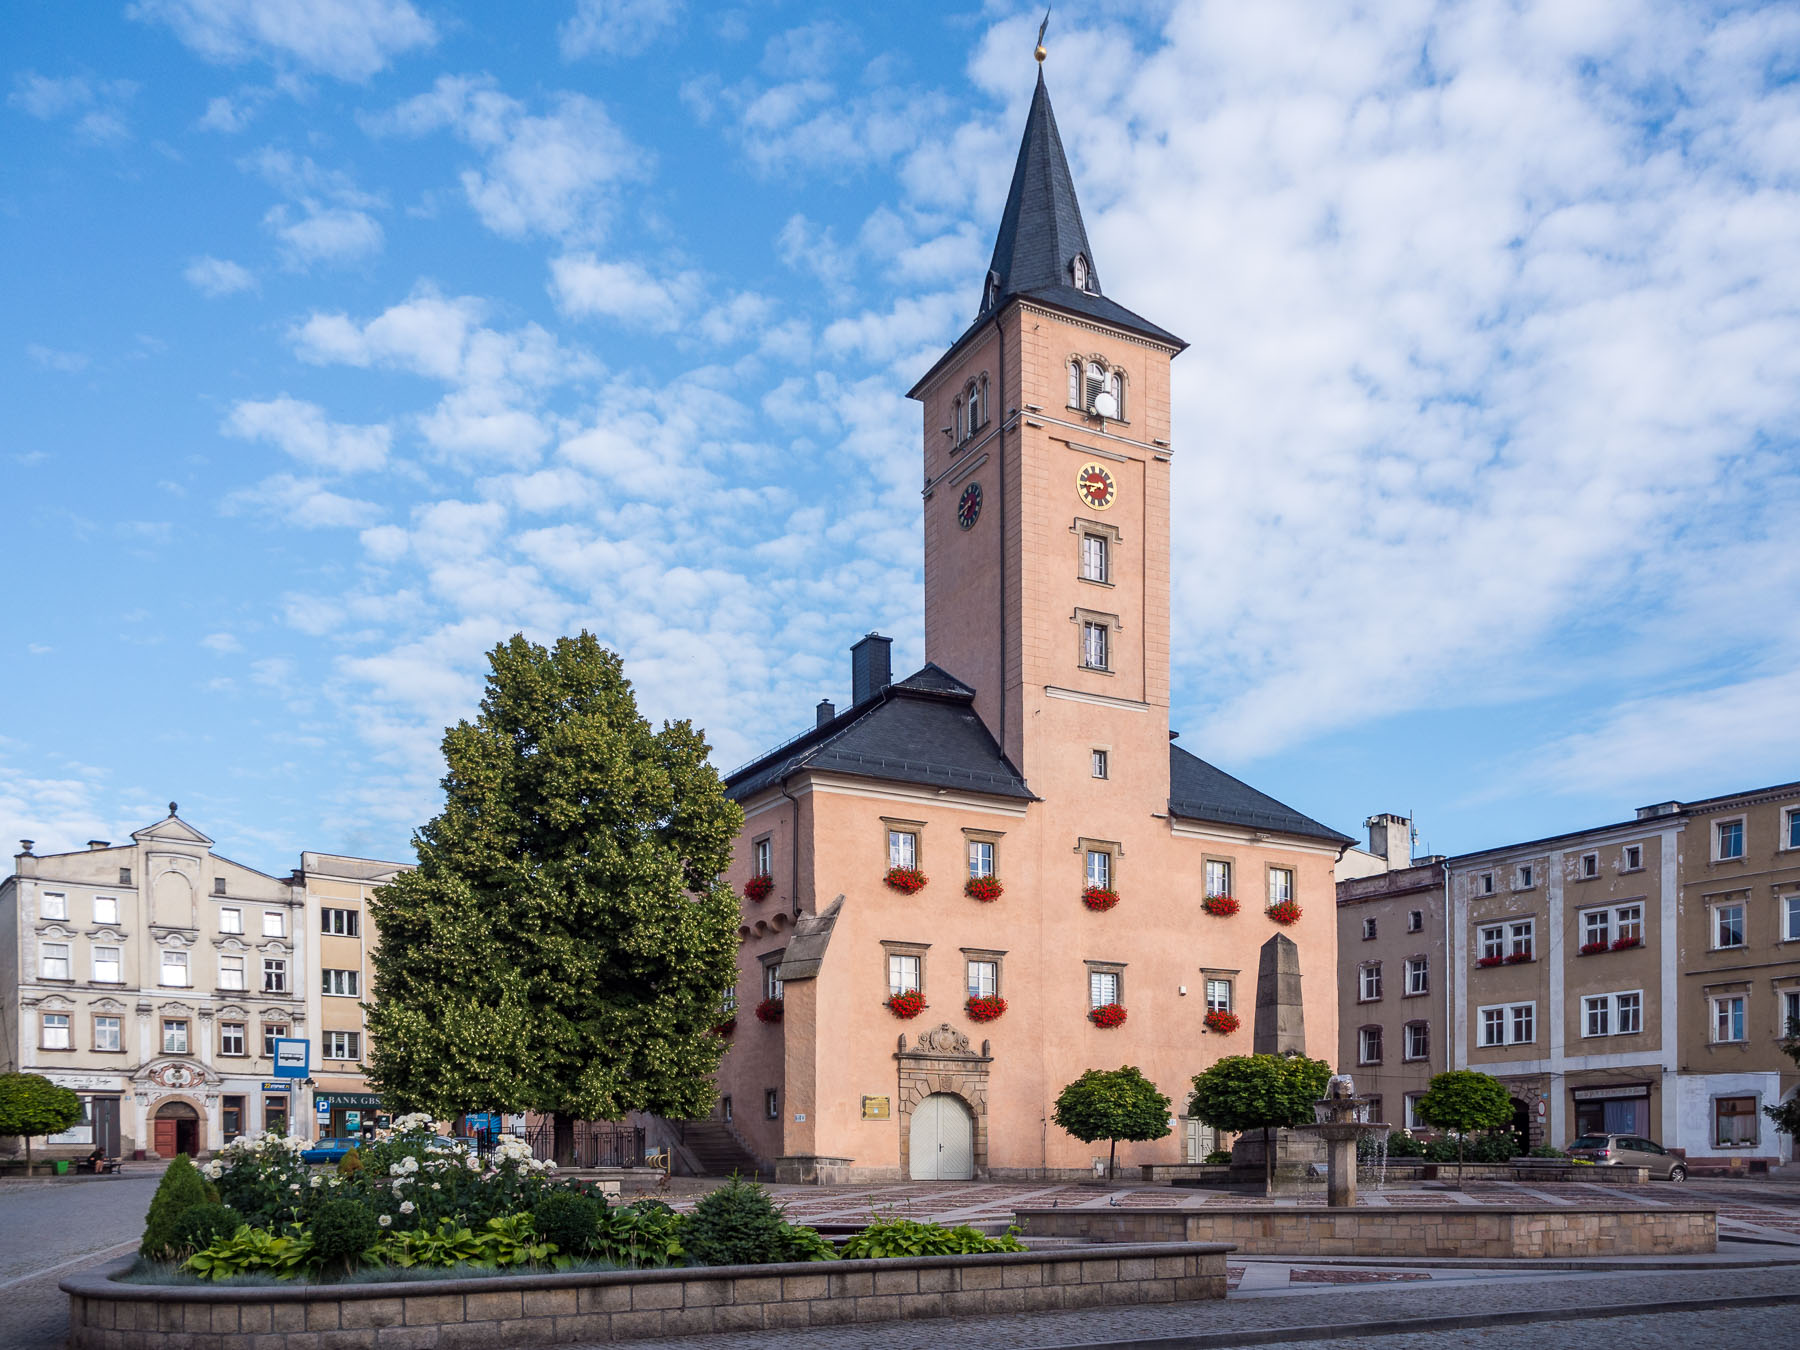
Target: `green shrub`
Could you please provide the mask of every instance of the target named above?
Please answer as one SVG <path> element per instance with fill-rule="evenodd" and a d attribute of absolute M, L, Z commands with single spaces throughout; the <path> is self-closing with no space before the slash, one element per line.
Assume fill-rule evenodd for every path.
<path fill-rule="evenodd" d="M 140 1245 L 140 1255 L 152 1259 L 172 1259 L 178 1252 L 175 1224 L 182 1214 L 194 1206 L 218 1203 L 218 1194 L 193 1165 L 186 1154 L 177 1154 L 164 1174 L 150 1204 L 144 1235 Z"/>
<path fill-rule="evenodd" d="M 1000 1238 L 990 1238 L 965 1224 L 952 1229 L 943 1225 L 902 1219 L 877 1220 L 844 1243 L 837 1254 L 844 1259 L 975 1254 L 1025 1251 L 1012 1229 Z"/>
<path fill-rule="evenodd" d="M 830 1260 L 836 1259 L 838 1254 L 834 1245 L 812 1228 L 784 1223 L 779 1240 L 779 1252 L 775 1259 L 786 1262 L 800 1262 Z"/>
<path fill-rule="evenodd" d="M 592 1248 L 593 1255 L 625 1268 L 663 1267 L 681 1260 L 685 1254 L 683 1241 L 686 1222 L 667 1205 L 657 1200 L 642 1200 L 631 1205 L 612 1208 L 601 1212 Z"/>
<path fill-rule="evenodd" d="M 761 1184 L 735 1175 L 726 1184 L 703 1196 L 682 1226 L 682 1243 L 690 1265 L 730 1265 L 767 1263 L 781 1258 L 783 1216 Z"/>
<path fill-rule="evenodd" d="M 171 1237 L 175 1254 L 180 1259 L 208 1246 L 217 1239 L 233 1234 L 242 1223 L 241 1217 L 233 1210 L 223 1204 L 203 1203 L 191 1206 L 178 1215 L 171 1226 Z"/>
<path fill-rule="evenodd" d="M 1398 1131 L 1390 1134 L 1387 1144 L 1387 1157 L 1392 1158 L 1425 1158 L 1427 1150 L 1426 1143 L 1407 1131 Z"/>
<path fill-rule="evenodd" d="M 1548 1145 L 1540 1145 L 1531 1149 L 1527 1156 L 1534 1158 L 1566 1160 L 1571 1156 L 1564 1151 Z"/>
<path fill-rule="evenodd" d="M 313 1260 L 314 1250 L 310 1235 L 303 1233 L 275 1234 L 266 1230 L 240 1226 L 232 1236 L 219 1238 L 184 1262 L 184 1268 L 205 1278 L 220 1280 L 249 1273 L 266 1273 L 281 1277 L 294 1277 Z"/>
<path fill-rule="evenodd" d="M 601 1208 L 586 1196 L 573 1191 L 564 1191 L 550 1194 L 540 1201 L 533 1212 L 537 1234 L 556 1246 L 559 1253 L 572 1258 L 585 1255 L 596 1237 Z"/>
<path fill-rule="evenodd" d="M 1510 1131 L 1495 1131 L 1467 1137 L 1463 1142 L 1463 1160 L 1469 1163 L 1495 1164 L 1509 1162 L 1516 1153 L 1516 1140 Z M 1458 1162 L 1458 1142 L 1453 1136 L 1431 1141 L 1426 1147 L 1425 1157 L 1431 1162 Z"/>
<path fill-rule="evenodd" d="M 338 1267 L 347 1270 L 362 1260 L 365 1252 L 376 1243 L 381 1231 L 374 1214 L 357 1201 L 345 1199 L 326 1200 L 314 1214 L 308 1229 L 312 1244 L 314 1259 L 327 1268 Z"/>
<path fill-rule="evenodd" d="M 338 1175 L 348 1177 L 362 1170 L 362 1160 L 358 1149 L 353 1148 L 342 1157 L 337 1165 Z"/>
<path fill-rule="evenodd" d="M 1232 1154 L 1230 1150 L 1220 1149 L 1209 1153 L 1203 1161 L 1209 1165 L 1229 1165 L 1232 1160 Z"/>

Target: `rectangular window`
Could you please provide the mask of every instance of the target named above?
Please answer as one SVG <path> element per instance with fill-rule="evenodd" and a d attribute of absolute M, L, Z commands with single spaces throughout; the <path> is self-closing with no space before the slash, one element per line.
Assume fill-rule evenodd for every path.
<path fill-rule="evenodd" d="M 888 864 L 890 869 L 897 868 L 911 869 L 917 867 L 917 835 L 909 831 L 895 830 L 889 829 L 888 834 Z"/>
<path fill-rule="evenodd" d="M 94 1034 L 94 1050 L 99 1051 L 119 1051 L 122 1047 L 122 1021 L 121 1017 L 101 1015 L 94 1018 L 93 1026 Z"/>
<path fill-rule="evenodd" d="M 768 1119 L 774 1120 L 779 1118 L 779 1101 L 777 1089 L 770 1088 L 765 1090 L 765 1114 Z"/>
<path fill-rule="evenodd" d="M 1359 1029 L 1359 1063 L 1366 1065 L 1381 1064 L 1383 1056 L 1382 1028 L 1374 1026 Z"/>
<path fill-rule="evenodd" d="M 1782 1028 L 1784 1036 L 1800 1036 L 1800 990 L 1792 990 L 1783 992 L 1783 1007 Z"/>
<path fill-rule="evenodd" d="M 286 934 L 286 915 L 281 911 L 275 911 L 265 910 L 262 916 L 262 935 L 266 938 L 283 938 Z"/>
<path fill-rule="evenodd" d="M 1206 1011 L 1232 1011 L 1232 980 L 1226 978 L 1208 978 L 1205 983 Z"/>
<path fill-rule="evenodd" d="M 1643 938 L 1643 911 L 1641 905 L 1628 905 L 1618 907 L 1615 911 L 1617 941 L 1641 942 Z"/>
<path fill-rule="evenodd" d="M 355 1060 L 359 1058 L 360 1048 L 360 1033 L 347 1031 L 326 1031 L 325 1036 L 324 1058 L 331 1060 Z"/>
<path fill-rule="evenodd" d="M 1405 1094 L 1404 1100 L 1404 1127 L 1409 1130 L 1427 1128 L 1419 1116 L 1417 1111 L 1418 1103 L 1425 1094 L 1416 1092 Z"/>
<path fill-rule="evenodd" d="M 321 922 L 322 932 L 326 934 L 353 937 L 359 936 L 359 911 L 339 908 L 322 908 L 321 913 Z"/>
<path fill-rule="evenodd" d="M 225 1141 L 229 1142 L 244 1133 L 245 1098 L 239 1096 L 227 1096 L 222 1099 L 221 1114 L 222 1129 Z"/>
<path fill-rule="evenodd" d="M 772 839 L 759 839 L 752 844 L 752 874 L 756 876 L 768 876 L 772 874 Z"/>
<path fill-rule="evenodd" d="M 227 892 L 227 878 L 222 877 L 215 877 L 213 884 L 213 894 L 216 896 L 224 896 Z"/>
<path fill-rule="evenodd" d="M 1631 845 L 1624 848 L 1623 855 L 1623 870 L 1630 871 L 1640 870 L 1642 866 L 1642 845 Z"/>
<path fill-rule="evenodd" d="M 360 971 L 345 969 L 323 969 L 322 973 L 322 990 L 324 994 L 338 996 L 357 997 L 360 993 Z"/>
<path fill-rule="evenodd" d="M 1382 997 L 1381 963 L 1363 964 L 1360 969 L 1359 1001 L 1365 1002 L 1376 1001 Z"/>
<path fill-rule="evenodd" d="M 1086 621 L 1083 625 L 1082 665 L 1088 669 L 1108 670 L 1108 648 L 1109 630 L 1106 624 Z"/>
<path fill-rule="evenodd" d="M 1232 863 L 1224 860 L 1207 860 L 1205 864 L 1205 893 L 1208 898 L 1232 895 Z"/>
<path fill-rule="evenodd" d="M 222 933 L 229 934 L 243 934 L 242 910 L 233 908 L 222 908 L 219 912 L 219 928 Z"/>
<path fill-rule="evenodd" d="M 1532 889 L 1534 885 L 1534 867 L 1528 864 L 1519 866 L 1516 873 L 1515 889 Z"/>
<path fill-rule="evenodd" d="M 64 893 L 44 892 L 41 897 L 40 919 L 66 921 L 67 917 L 67 899 Z"/>
<path fill-rule="evenodd" d="M 1480 1044 L 1485 1047 L 1505 1045 L 1506 1041 L 1506 1010 L 1502 1007 L 1481 1009 L 1481 1035 Z"/>
<path fill-rule="evenodd" d="M 1606 1036 L 1610 1034 L 1610 1015 L 1612 999 L 1609 995 L 1584 997 L 1583 1002 L 1584 1023 L 1583 1032 L 1584 1037 Z"/>
<path fill-rule="evenodd" d="M 1102 583 L 1110 581 L 1109 572 L 1108 540 L 1102 535 L 1084 534 L 1082 538 L 1081 575 L 1083 579 Z"/>
<path fill-rule="evenodd" d="M 1789 849 L 1800 849 L 1800 808 L 1794 808 L 1785 811 L 1785 846 Z"/>
<path fill-rule="evenodd" d="M 70 952 L 69 945 L 65 943 L 41 943 L 40 949 L 39 977 L 43 979 L 70 980 Z"/>
<path fill-rule="evenodd" d="M 723 1094 L 720 1100 L 721 1117 L 727 1124 L 733 1120 L 733 1100 L 730 1094 Z"/>
<path fill-rule="evenodd" d="M 1744 822 L 1740 820 L 1719 822 L 1716 827 L 1717 855 L 1718 860 L 1728 860 L 1742 858 L 1744 854 Z"/>
<path fill-rule="evenodd" d="M 1268 871 L 1268 903 L 1270 907 L 1287 902 L 1294 900 L 1294 874 L 1291 869 L 1282 867 L 1271 867 Z"/>
<path fill-rule="evenodd" d="M 1510 1043 L 1532 1043 L 1535 1039 L 1535 1004 L 1526 1003 L 1512 1006 L 1510 1010 L 1511 1032 Z"/>
<path fill-rule="evenodd" d="M 1111 864 L 1112 856 L 1109 851 L 1096 849 L 1086 851 L 1086 882 L 1088 886 L 1100 889 L 1110 889 L 1112 884 Z"/>
<path fill-rule="evenodd" d="M 1120 1002 L 1120 975 L 1116 972 L 1090 971 L 1090 1008 L 1097 1008 Z"/>
<path fill-rule="evenodd" d="M 1745 1147 L 1757 1145 L 1759 1138 L 1757 1099 L 1752 1096 L 1715 1098 L 1715 1147 Z"/>
<path fill-rule="evenodd" d="M 1425 995 L 1429 990 L 1429 958 L 1425 957 L 1407 958 L 1406 965 L 1406 991 L 1409 996 Z"/>
<path fill-rule="evenodd" d="M 1504 956 L 1504 928 L 1500 925 L 1483 926 L 1479 931 L 1481 950 L 1481 960 L 1497 961 Z"/>
<path fill-rule="evenodd" d="M 224 990 L 245 990 L 245 961 L 243 957 L 229 956 L 220 958 L 219 987 Z"/>
<path fill-rule="evenodd" d="M 1598 909 L 1584 912 L 1582 918 L 1583 926 L 1582 935 L 1582 946 L 1610 945 L 1611 937 L 1610 929 L 1611 911 L 1607 909 Z"/>
<path fill-rule="evenodd" d="M 1715 906 L 1715 949 L 1742 947 L 1745 942 L 1745 906 L 1740 903 Z"/>
<path fill-rule="evenodd" d="M 1642 1031 L 1642 995 L 1638 992 L 1616 994 L 1615 1001 L 1615 1034 L 1634 1034 Z"/>
<path fill-rule="evenodd" d="M 267 1133 L 284 1135 L 288 1133 L 288 1100 L 286 1096 L 266 1096 L 264 1100 L 264 1126 Z"/>
<path fill-rule="evenodd" d="M 1429 1024 L 1422 1022 L 1411 1022 L 1405 1026 L 1404 1058 L 1409 1061 L 1419 1061 L 1429 1058 Z"/>
<path fill-rule="evenodd" d="M 992 842 L 980 841 L 969 841 L 968 849 L 969 874 L 971 878 L 993 877 L 994 873 L 994 846 Z"/>
<path fill-rule="evenodd" d="M 120 867 L 118 870 L 118 883 L 122 886 L 128 886 L 132 884 L 132 869 L 129 867 Z"/>
<path fill-rule="evenodd" d="M 273 1059 L 275 1051 L 274 1041 L 288 1037 L 289 1027 L 285 1024 L 264 1023 L 262 1029 L 263 1046 L 262 1053 L 263 1057 Z"/>
<path fill-rule="evenodd" d="M 921 958 L 916 955 L 890 954 L 887 961 L 888 971 L 888 984 L 890 995 L 896 995 L 910 991 L 922 991 Z"/>
<path fill-rule="evenodd" d="M 1509 956 L 1521 956 L 1528 959 L 1532 958 L 1534 951 L 1534 920 L 1526 920 L 1510 923 L 1509 928 Z"/>
<path fill-rule="evenodd" d="M 1786 896 L 1782 902 L 1783 916 L 1783 941 L 1800 941 L 1800 891 Z"/>
<path fill-rule="evenodd" d="M 989 960 L 972 960 L 967 961 L 967 987 L 969 996 L 975 998 L 992 998 L 998 995 L 998 962 Z"/>
<path fill-rule="evenodd" d="M 1483 873 L 1480 878 L 1480 889 L 1482 894 L 1493 894 L 1495 889 L 1495 882 L 1494 873 Z"/>
<path fill-rule="evenodd" d="M 97 924 L 118 925 L 118 902 L 116 897 L 98 896 L 93 900 L 93 921 Z"/>
<path fill-rule="evenodd" d="M 1588 853 L 1581 856 L 1580 861 L 1580 876 L 1584 879 L 1597 878 L 1600 874 L 1598 853 Z"/>
<path fill-rule="evenodd" d="M 1362 940 L 1366 941 L 1376 939 L 1378 932 L 1377 920 L 1373 918 L 1364 918 L 1361 927 Z"/>
<path fill-rule="evenodd" d="M 285 959 L 275 958 L 265 958 L 263 962 L 263 993 L 286 993 L 288 988 L 287 977 L 287 963 Z"/>
<path fill-rule="evenodd" d="M 188 1054 L 188 1022 L 183 1019 L 165 1019 L 162 1024 L 162 1042 L 164 1054 Z"/>
<path fill-rule="evenodd" d="M 190 985 L 189 975 L 188 954 L 184 951 L 163 950 L 161 957 L 161 985 L 172 987 L 184 987 Z"/>
<path fill-rule="evenodd" d="M 1096 748 L 1091 751 L 1091 776 L 1096 779 L 1106 779 L 1109 775 L 1109 751 Z"/>
<path fill-rule="evenodd" d="M 1423 912 L 1419 910 L 1411 910 L 1408 915 L 1407 933 L 1421 933 L 1423 926 Z"/>
<path fill-rule="evenodd" d="M 241 1023 L 221 1022 L 220 1027 L 220 1055 L 240 1057 L 246 1055 L 246 1026 Z"/>
<path fill-rule="evenodd" d="M 763 966 L 764 997 L 779 1000 L 783 998 L 783 982 L 778 975 L 781 962 L 777 959 L 766 961 Z"/>
<path fill-rule="evenodd" d="M 91 951 L 91 981 L 99 983 L 122 983 L 121 949 L 116 947 L 94 947 Z"/>
<path fill-rule="evenodd" d="M 70 1018 L 68 1014 L 46 1012 L 41 1014 L 42 1028 L 42 1049 L 71 1049 Z"/>
<path fill-rule="evenodd" d="M 1741 1042 L 1746 1040 L 1746 999 L 1741 995 L 1712 998 L 1713 1024 L 1713 1043 Z"/>

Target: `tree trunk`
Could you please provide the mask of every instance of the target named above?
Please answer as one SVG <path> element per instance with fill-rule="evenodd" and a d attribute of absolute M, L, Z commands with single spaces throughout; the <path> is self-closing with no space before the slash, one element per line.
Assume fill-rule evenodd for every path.
<path fill-rule="evenodd" d="M 25 1135 L 24 1138 L 27 1166 L 27 1177 L 34 1175 L 34 1166 L 32 1158 L 30 1139 L 31 1135 Z"/>
<path fill-rule="evenodd" d="M 575 1163 L 574 1130 L 575 1122 L 566 1112 L 558 1111 L 553 1114 L 553 1156 L 559 1167 L 568 1167 Z"/>
<path fill-rule="evenodd" d="M 1266 1124 L 1263 1128 L 1263 1137 L 1265 1149 L 1265 1194 L 1273 1194 L 1273 1156 L 1272 1129 Z"/>
<path fill-rule="evenodd" d="M 1462 1182 L 1463 1176 L 1464 1152 L 1466 1137 L 1463 1133 L 1458 1132 L 1458 1148 L 1457 1179 L 1459 1186 Z"/>
<path fill-rule="evenodd" d="M 1111 1146 L 1109 1155 L 1108 1174 L 1109 1179 L 1116 1179 L 1116 1138 L 1109 1141 Z"/>

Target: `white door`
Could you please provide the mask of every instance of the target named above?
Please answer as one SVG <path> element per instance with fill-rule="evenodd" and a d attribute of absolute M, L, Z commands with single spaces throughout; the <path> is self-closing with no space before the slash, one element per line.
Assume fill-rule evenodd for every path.
<path fill-rule="evenodd" d="M 921 1101 L 912 1113 L 910 1133 L 910 1169 L 912 1178 L 920 1180 L 948 1179 L 965 1180 L 973 1177 L 973 1120 L 967 1108 L 959 1098 L 946 1094 L 933 1094 Z"/>

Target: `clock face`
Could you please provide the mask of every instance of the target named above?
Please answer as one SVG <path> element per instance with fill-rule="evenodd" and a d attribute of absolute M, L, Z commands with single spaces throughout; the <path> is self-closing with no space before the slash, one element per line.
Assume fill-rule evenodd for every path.
<path fill-rule="evenodd" d="M 982 505 L 982 489 L 979 482 L 972 482 L 965 487 L 958 501 L 957 512 L 958 524 L 965 530 L 972 528 L 979 519 Z"/>
<path fill-rule="evenodd" d="M 1116 501 L 1117 487 L 1113 475 L 1102 464 L 1091 462 L 1082 466 L 1078 472 L 1076 482 L 1077 493 L 1082 502 L 1094 510 L 1107 510 Z"/>

